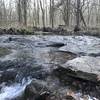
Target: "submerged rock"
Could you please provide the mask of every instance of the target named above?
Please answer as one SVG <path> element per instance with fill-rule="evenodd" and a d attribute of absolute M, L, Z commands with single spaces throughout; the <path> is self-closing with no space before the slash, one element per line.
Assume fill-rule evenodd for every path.
<path fill-rule="evenodd" d="M 62 68 L 60 65 L 59 68 L 55 70 L 54 69 L 54 74 L 58 77 L 60 82 L 63 86 L 67 86 L 67 90 L 68 88 L 73 90 L 75 93 L 75 97 L 77 97 L 78 99 L 75 98 L 75 100 L 77 100 L 82 97 L 84 95 L 89 95 L 87 96 L 98 98 L 97 100 L 99 100 L 100 98 L 100 94 L 99 96 L 100 92 L 100 83 L 96 81 L 98 80 L 96 78 L 95 76 L 97 75 L 91 76 L 93 75 L 89 76 L 87 75 L 89 74 L 84 73 L 84 77 L 85 75 L 84 79 L 83 77 L 80 77 L 83 75 L 81 71 L 80 74 L 80 75 L 81 76 L 77 76 L 77 74 L 78 72 L 75 73 L 75 72 L 68 69 Z M 70 97 L 72 98 L 73 96 L 68 95 L 68 97 L 67 99 L 70 100 L 71 99 L 68 99 Z M 77 95 L 77 91 L 82 94 L 83 95 Z M 95 100 L 92 98 L 90 99 L 86 99 L 89 100 Z M 84 100 L 83 98 L 82 100 Z M 73 100 L 74 98 L 72 99 Z"/>
<path fill-rule="evenodd" d="M 57 43 L 56 42 L 54 43 L 47 44 L 47 47 L 60 47 L 64 46 L 64 43 L 59 43 L 61 42 Z"/>

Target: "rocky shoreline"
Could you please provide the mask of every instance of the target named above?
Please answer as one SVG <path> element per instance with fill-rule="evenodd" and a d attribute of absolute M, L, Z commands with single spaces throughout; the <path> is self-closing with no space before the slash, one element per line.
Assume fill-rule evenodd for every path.
<path fill-rule="evenodd" d="M 74 36 L 72 35 L 79 36 L 85 36 L 83 35 L 89 36 L 100 37 L 100 32 L 96 31 L 86 30 L 87 31 L 82 31 L 74 32 L 74 30 L 70 31 L 65 30 L 62 28 L 58 28 L 60 27 L 53 29 L 49 27 L 46 27 L 45 30 L 43 28 L 39 28 L 35 27 L 34 29 L 34 27 L 30 30 L 24 28 L 20 29 L 13 28 L 5 29 L 0 28 L 0 35 L 55 35 L 70 36 Z"/>

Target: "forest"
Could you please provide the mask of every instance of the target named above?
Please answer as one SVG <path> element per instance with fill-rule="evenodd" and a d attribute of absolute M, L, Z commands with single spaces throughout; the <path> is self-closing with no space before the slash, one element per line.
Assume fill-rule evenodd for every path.
<path fill-rule="evenodd" d="M 0 0 L 0 100 L 100 100 L 100 0 Z"/>
<path fill-rule="evenodd" d="M 98 29 L 99 31 L 100 21 L 100 0 L 0 0 L 0 27 L 8 27 L 6 28 L 13 27 L 17 28 L 24 27 L 50 27 L 52 28 L 60 26 L 58 25 L 65 27 L 68 31 L 73 30 L 74 27 L 76 26 L 82 28 L 83 30 L 90 29 Z"/>

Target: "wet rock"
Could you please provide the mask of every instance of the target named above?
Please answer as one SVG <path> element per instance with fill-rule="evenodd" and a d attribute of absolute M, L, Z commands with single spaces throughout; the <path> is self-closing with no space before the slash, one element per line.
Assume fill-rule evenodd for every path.
<path fill-rule="evenodd" d="M 75 99 L 71 96 L 67 95 L 66 98 L 66 100 L 77 100 Z"/>
<path fill-rule="evenodd" d="M 50 47 L 60 47 L 64 46 L 64 43 L 58 43 L 54 42 L 56 43 L 51 43 L 46 46 Z"/>
<path fill-rule="evenodd" d="M 47 84 L 44 82 L 39 80 L 34 80 L 31 82 L 32 83 L 26 86 L 26 88 L 24 93 L 24 100 L 30 99 L 29 100 L 40 100 L 39 98 L 46 95 L 45 94 L 47 94 L 46 92 L 45 94 L 40 94 L 46 91 L 48 91 Z M 41 99 L 42 100 L 42 99 Z M 45 100 L 45 99 L 44 100 Z"/>
<path fill-rule="evenodd" d="M 64 46 L 60 48 L 59 47 L 59 51 L 67 52 L 71 52 L 77 54 L 78 55 L 82 55 L 80 56 L 84 55 L 82 56 L 87 55 L 96 55 L 100 53 L 100 39 L 99 38 L 84 36 L 86 37 L 78 36 L 74 36 L 72 37 L 66 38 L 66 44 L 68 44 Z"/>
<path fill-rule="evenodd" d="M 12 41 L 12 38 L 10 36 L 8 40 L 11 41 Z"/>
<path fill-rule="evenodd" d="M 6 70 L 10 69 L 14 69 L 14 70 L 17 74 L 16 79 L 15 77 L 15 81 L 20 82 L 21 82 L 23 78 L 31 77 L 32 78 L 41 79 L 45 79 L 45 77 L 49 74 L 42 69 L 42 66 L 35 64 L 35 61 L 32 59 L 19 59 L 17 60 L 12 60 L 14 61 L 7 60 L 9 61 L 0 62 L 0 71 L 4 72 L 4 73 L 5 78 L 7 75 L 5 75 L 6 73 L 9 74 L 10 74 L 10 72 Z"/>
<path fill-rule="evenodd" d="M 25 66 L 18 69 L 17 68 L 18 74 L 16 77 L 16 81 L 19 82 L 21 82 L 24 76 L 24 78 L 26 78 L 30 76 L 31 78 L 40 79 L 46 79 L 44 78 L 48 76 L 48 73 L 42 70 L 41 67 L 42 66 L 38 66 L 32 65 L 34 66 Z"/>
<path fill-rule="evenodd" d="M 77 100 L 79 98 L 76 99 L 75 93 L 71 90 L 69 90 L 67 91 L 66 100 Z"/>
<path fill-rule="evenodd" d="M 42 93 L 37 97 L 36 96 L 35 100 L 49 100 L 50 96 L 49 98 L 50 94 L 49 92 L 44 92 Z"/>
<path fill-rule="evenodd" d="M 3 71 L 1 74 L 0 79 L 0 83 L 5 82 L 6 82 L 13 81 L 11 82 L 15 81 L 15 80 L 17 73 L 17 72 L 13 70 L 8 70 L 10 71 Z"/>
<path fill-rule="evenodd" d="M 100 66 L 99 68 L 100 64 L 100 58 L 99 57 L 97 58 L 86 56 L 82 56 L 84 57 L 79 57 L 69 61 L 62 65 L 61 66 L 60 68 L 59 66 L 59 70 L 64 71 L 64 73 L 67 73 L 65 74 L 73 77 L 82 79 L 94 82 L 99 82 L 98 78 L 97 78 L 100 74 Z"/>
<path fill-rule="evenodd" d="M 20 65 L 21 67 L 21 61 L 19 64 L 15 59 L 14 61 L 9 60 L 5 61 L 2 61 L 4 62 L 0 61 L 0 70 L 3 71 L 4 71 L 8 69 L 15 68 L 19 68 Z"/>
<path fill-rule="evenodd" d="M 60 83 L 64 86 L 68 86 L 68 88 L 73 90 L 73 92 L 74 90 L 74 95 L 70 93 L 70 95 L 68 94 L 67 94 L 69 98 L 71 96 L 71 99 L 73 96 L 76 100 L 79 100 L 75 98 L 78 97 L 76 98 L 81 98 L 81 96 L 80 95 L 76 95 L 76 93 L 75 92 L 78 91 L 81 93 L 83 94 L 81 95 L 90 95 L 91 97 L 100 98 L 99 93 L 100 95 L 100 91 L 98 91 L 100 88 L 100 83 L 99 83 L 89 80 L 81 78 L 78 77 L 80 76 L 75 76 L 76 74 L 75 73 L 70 70 L 69 71 L 64 68 L 65 69 L 59 67 L 59 68 L 54 71 L 54 73 L 59 79 Z M 74 73 L 74 75 L 72 74 Z"/>

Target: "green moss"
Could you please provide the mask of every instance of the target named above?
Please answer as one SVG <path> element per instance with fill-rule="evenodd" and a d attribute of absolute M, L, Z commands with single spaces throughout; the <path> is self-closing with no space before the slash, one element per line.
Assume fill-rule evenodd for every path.
<path fill-rule="evenodd" d="M 11 53 L 11 52 L 12 51 L 7 48 L 0 47 L 0 57 L 6 56 L 7 55 Z"/>

